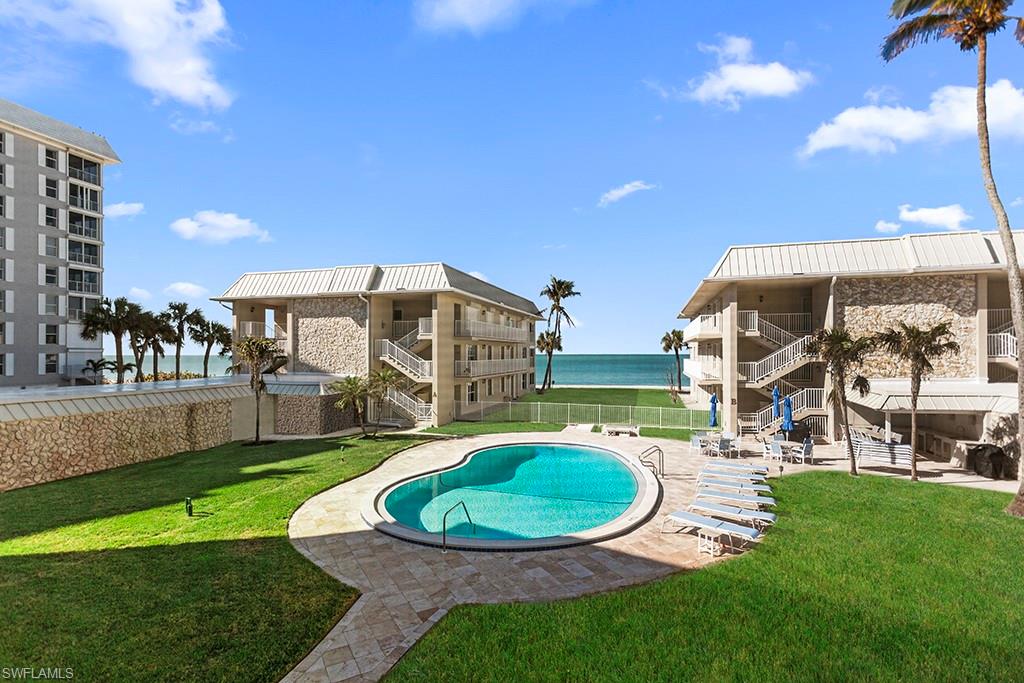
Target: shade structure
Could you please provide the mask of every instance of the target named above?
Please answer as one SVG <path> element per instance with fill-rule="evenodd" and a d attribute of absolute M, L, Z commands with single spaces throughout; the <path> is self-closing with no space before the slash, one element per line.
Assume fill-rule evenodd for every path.
<path fill-rule="evenodd" d="M 713 392 L 710 399 L 709 427 L 717 427 L 717 408 L 718 402 L 717 395 Z"/>
<path fill-rule="evenodd" d="M 782 431 L 787 432 L 792 431 L 794 427 L 793 422 L 792 402 L 790 397 L 786 396 L 783 403 L 783 419 L 781 427 Z"/>
<path fill-rule="evenodd" d="M 773 388 L 772 395 L 772 403 L 773 407 L 772 416 L 776 419 L 780 417 L 780 391 L 777 385 Z"/>

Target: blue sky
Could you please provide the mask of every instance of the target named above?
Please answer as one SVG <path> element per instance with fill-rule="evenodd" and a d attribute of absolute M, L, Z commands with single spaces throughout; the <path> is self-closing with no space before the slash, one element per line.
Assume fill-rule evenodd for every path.
<path fill-rule="evenodd" d="M 858 237 L 951 229 L 990 229 L 993 223 L 981 184 L 973 128 L 974 58 L 945 43 L 916 48 L 886 66 L 877 55 L 881 39 L 892 27 L 884 3 L 635 3 L 532 0 L 272 3 L 154 0 L 2 0 L 0 22 L 14 38 L 0 49 L 0 95 L 107 136 L 125 162 L 107 173 L 106 203 L 125 215 L 106 220 L 106 293 L 133 294 L 154 309 L 183 296 L 225 321 L 227 312 L 208 300 L 247 270 L 443 260 L 519 293 L 535 296 L 551 273 L 574 280 L 583 295 L 571 303 L 580 327 L 565 333 L 566 352 L 658 352 L 661 333 L 677 325 L 676 311 L 729 244 Z M 1018 163 L 1024 138 L 1023 52 L 1007 32 L 996 39 L 989 55 L 995 172 L 1007 204 L 1024 195 L 1024 171 Z M 1024 215 L 1023 199 L 1009 208 L 1012 221 Z"/>

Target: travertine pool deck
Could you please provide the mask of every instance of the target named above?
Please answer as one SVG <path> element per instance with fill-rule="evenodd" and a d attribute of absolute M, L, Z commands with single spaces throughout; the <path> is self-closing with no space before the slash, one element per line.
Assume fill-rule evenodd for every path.
<path fill-rule="evenodd" d="M 290 681 L 378 680 L 414 642 L 456 604 L 555 600 L 651 581 L 682 569 L 697 567 L 712 561 L 708 556 L 697 556 L 695 535 L 658 533 L 665 513 L 684 508 L 693 500 L 697 474 L 707 458 L 692 455 L 684 442 L 643 438 L 611 437 L 575 431 L 557 433 L 524 433 L 491 435 L 427 443 L 398 454 L 372 472 L 313 497 L 298 509 L 289 523 L 289 536 L 298 550 L 337 579 L 362 591 L 361 597 L 321 643 L 284 679 Z M 500 552 L 441 551 L 395 539 L 371 529 L 359 514 L 364 501 L 390 483 L 416 473 L 457 464 L 467 450 L 510 442 L 553 442 L 591 444 L 615 449 L 626 455 L 636 455 L 655 442 L 666 452 L 662 502 L 651 519 L 626 535 L 598 543 L 546 551 Z"/>

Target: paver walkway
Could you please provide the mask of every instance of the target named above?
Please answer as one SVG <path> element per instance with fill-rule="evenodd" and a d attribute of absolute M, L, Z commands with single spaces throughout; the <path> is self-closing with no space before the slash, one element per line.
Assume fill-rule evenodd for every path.
<path fill-rule="evenodd" d="M 707 555 L 698 557 L 694 535 L 658 533 L 664 513 L 686 507 L 693 498 L 697 473 L 706 458 L 690 456 L 685 442 L 658 440 L 666 455 L 663 495 L 659 510 L 648 522 L 625 536 L 595 544 L 555 550 L 507 553 L 450 551 L 445 555 L 438 549 L 397 540 L 370 529 L 359 514 L 363 501 L 397 479 L 423 471 L 456 464 L 467 451 L 484 446 L 513 442 L 551 442 L 586 443 L 614 448 L 625 454 L 637 455 L 656 440 L 642 438 L 610 437 L 573 430 L 560 433 L 499 434 L 425 444 L 396 455 L 374 471 L 315 496 L 298 509 L 289 525 L 289 536 L 300 552 L 342 582 L 357 587 L 363 594 L 328 635 L 284 680 L 290 681 L 378 680 L 420 636 L 456 604 L 548 600 L 572 597 L 644 582 L 712 561 Z"/>

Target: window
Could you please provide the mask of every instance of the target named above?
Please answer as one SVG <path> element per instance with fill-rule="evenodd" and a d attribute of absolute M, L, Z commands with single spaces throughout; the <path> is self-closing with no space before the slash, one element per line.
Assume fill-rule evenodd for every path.
<path fill-rule="evenodd" d="M 0 313 L 8 312 L 7 309 L 7 296 L 5 290 L 0 290 Z"/>
<path fill-rule="evenodd" d="M 475 402 L 478 400 L 477 391 L 477 382 L 472 382 L 467 385 L 467 402 Z"/>
<path fill-rule="evenodd" d="M 0 353 L 0 376 L 6 375 L 6 354 Z M 0 133 L 0 146 L 2 146 L 2 140 L 4 134 Z"/>
<path fill-rule="evenodd" d="M 49 353 L 44 355 L 44 374 L 56 374 L 58 371 L 58 354 L 54 353 Z"/>
<path fill-rule="evenodd" d="M 487 389 L 487 393 L 488 397 L 493 395 L 493 381 L 492 379 L 488 379 L 486 383 Z"/>
<path fill-rule="evenodd" d="M 505 378 L 504 376 L 500 378 L 500 391 L 503 395 L 506 391 L 506 376 Z"/>
<path fill-rule="evenodd" d="M 99 246 L 92 244 L 87 244 L 75 241 L 70 241 L 68 245 L 68 258 L 69 260 L 90 265 L 98 265 L 99 261 Z"/>
<path fill-rule="evenodd" d="M 59 284 L 58 275 L 58 267 L 54 266 L 46 266 L 44 274 L 44 284 L 47 286 L 56 286 Z"/>
<path fill-rule="evenodd" d="M 6 240 L 6 230 L 0 227 L 0 249 L 7 249 Z"/>
<path fill-rule="evenodd" d="M 0 259 L 0 281 L 6 280 L 6 259 Z"/>
<path fill-rule="evenodd" d="M 0 322 L 0 345 L 4 344 L 9 343 L 6 339 L 6 325 Z"/>
<path fill-rule="evenodd" d="M 44 218 L 44 222 L 45 226 L 55 228 L 59 227 L 59 221 L 58 219 L 59 213 L 57 208 L 49 207 L 45 207 Z"/>
<path fill-rule="evenodd" d="M 528 389 L 528 375 L 524 373 L 522 376 L 521 387 L 524 390 Z"/>
<path fill-rule="evenodd" d="M 47 148 L 44 153 L 44 163 L 47 168 L 56 169 L 58 168 L 58 152 L 55 150 Z"/>
<path fill-rule="evenodd" d="M 0 194 L 0 217 L 6 216 L 5 206 L 6 204 L 6 197 Z"/>
<path fill-rule="evenodd" d="M 99 211 L 99 193 L 95 190 L 86 188 L 82 186 L 71 183 L 69 193 L 69 203 L 73 206 L 91 211 Z"/>
<path fill-rule="evenodd" d="M 45 196 L 50 198 L 57 199 L 58 197 L 58 181 L 55 179 L 46 178 L 45 181 Z"/>
<path fill-rule="evenodd" d="M 59 329 L 57 324 L 46 324 L 44 332 L 44 344 L 59 344 Z"/>
<path fill-rule="evenodd" d="M 94 239 L 98 239 L 98 222 L 96 218 L 73 212 L 69 214 L 69 224 L 68 228 L 70 233 L 84 237 Z"/>
<path fill-rule="evenodd" d="M 45 295 L 44 304 L 44 315 L 59 315 L 59 297 L 56 295 Z"/>
<path fill-rule="evenodd" d="M 77 296 L 70 296 L 68 299 L 68 315 L 70 320 L 75 321 L 81 320 L 84 314 L 95 309 L 98 304 L 98 299 L 88 298 Z"/>
<path fill-rule="evenodd" d="M 535 382 L 535 373 L 530 373 L 529 376 L 529 384 L 534 386 Z"/>
<path fill-rule="evenodd" d="M 6 166 L 4 164 L 0 164 L 0 185 L 6 185 L 6 179 L 5 170 Z M 2 146 L 2 138 L 4 134 L 0 133 L 0 146 Z"/>
<path fill-rule="evenodd" d="M 0 154 L 6 154 L 5 133 L 0 129 Z"/>
<path fill-rule="evenodd" d="M 84 271 L 73 269 L 68 273 L 68 287 L 71 291 L 87 293 L 99 293 L 98 278 L 98 273 L 90 271 Z"/>
<path fill-rule="evenodd" d="M 59 254 L 59 245 L 58 238 L 54 237 L 45 237 L 44 244 L 45 256 L 56 258 Z"/>
<path fill-rule="evenodd" d="M 72 154 L 68 158 L 68 171 L 70 176 L 76 179 L 96 185 L 100 184 L 99 180 L 100 166 L 98 163 L 84 159 Z"/>
<path fill-rule="evenodd" d="M 468 345 L 467 348 L 467 360 L 472 361 L 477 360 L 477 345 Z"/>

